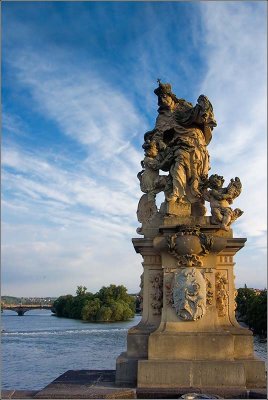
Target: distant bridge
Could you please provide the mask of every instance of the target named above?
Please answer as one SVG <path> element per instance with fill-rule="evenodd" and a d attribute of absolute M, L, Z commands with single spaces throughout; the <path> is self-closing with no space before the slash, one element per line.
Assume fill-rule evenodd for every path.
<path fill-rule="evenodd" d="M 23 316 L 27 311 L 38 309 L 45 309 L 50 310 L 54 313 L 54 309 L 52 305 L 43 305 L 41 304 L 37 305 L 33 304 L 27 305 L 28 304 L 18 305 L 8 305 L 2 304 L 2 310 L 9 310 L 17 312 L 17 313 L 19 316 Z"/>

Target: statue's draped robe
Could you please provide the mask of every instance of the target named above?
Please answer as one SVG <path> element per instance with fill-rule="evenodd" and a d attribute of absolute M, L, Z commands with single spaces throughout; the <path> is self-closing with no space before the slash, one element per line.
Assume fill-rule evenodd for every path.
<path fill-rule="evenodd" d="M 207 145 L 211 139 L 211 131 L 215 123 L 212 111 L 205 113 L 204 109 L 199 104 L 194 107 L 189 103 L 184 100 L 179 100 L 174 111 L 168 110 L 164 110 L 160 111 L 156 121 L 154 140 L 164 142 L 167 146 L 160 156 L 162 159 L 162 169 L 169 170 L 172 180 L 172 190 L 169 195 L 169 199 L 186 199 L 192 203 L 197 202 L 199 198 L 199 185 L 202 178 L 207 177 L 210 168 L 209 163 L 209 155 L 207 149 Z"/>

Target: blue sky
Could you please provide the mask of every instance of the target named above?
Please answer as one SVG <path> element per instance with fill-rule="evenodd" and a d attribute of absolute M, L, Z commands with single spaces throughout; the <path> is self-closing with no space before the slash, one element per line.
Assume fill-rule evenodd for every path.
<path fill-rule="evenodd" d="M 84 285 L 93 292 L 110 283 L 123 284 L 132 292 L 138 292 L 142 270 L 141 259 L 132 246 L 131 237 L 137 237 L 136 207 L 141 194 L 136 176 L 143 156 L 142 146 L 144 133 L 153 128 L 157 114 L 157 99 L 153 92 L 157 85 L 157 77 L 172 84 L 173 92 L 179 97 L 195 103 L 201 93 L 207 95 L 212 103 L 218 124 L 208 149 L 211 157 L 211 172 L 223 175 L 228 183 L 229 179 L 239 175 L 244 190 L 234 205 L 244 210 L 243 216 L 233 224 L 234 236 L 248 238 L 246 246 L 236 257 L 236 286 L 266 287 L 266 24 L 266 1 L 158 2 L 2 2 L 2 294 L 24 296 L 56 296 L 75 292 L 77 285 Z"/>

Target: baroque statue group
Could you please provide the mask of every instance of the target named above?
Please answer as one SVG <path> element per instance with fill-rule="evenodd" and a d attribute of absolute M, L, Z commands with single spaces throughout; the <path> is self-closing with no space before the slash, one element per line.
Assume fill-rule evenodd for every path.
<path fill-rule="evenodd" d="M 242 187 L 239 177 L 234 177 L 225 187 L 223 175 L 210 174 L 210 158 L 207 148 L 212 138 L 213 129 L 217 126 L 212 105 L 206 95 L 199 95 L 196 106 L 172 93 L 171 84 L 158 81 L 158 86 L 154 91 L 158 99 L 158 114 L 154 128 L 144 134 L 142 169 L 138 174 L 142 195 L 138 203 L 137 216 L 141 225 L 137 230 L 139 237 L 131 239 L 136 252 L 142 256 L 142 271 L 139 294 L 142 305 L 142 318 L 138 325 L 130 329 L 127 336 L 127 350 L 116 359 L 116 382 L 120 385 L 135 385 L 141 398 L 147 398 L 146 390 L 165 396 L 173 390 L 174 396 L 194 390 L 217 393 L 226 396 L 246 396 L 248 388 L 263 388 L 266 383 L 264 362 L 255 357 L 254 352 L 252 333 L 249 329 L 241 327 L 236 318 L 236 295 L 234 269 L 234 255 L 245 246 L 246 238 L 234 238 L 231 224 L 244 213 L 238 208 L 230 207 L 241 192 Z M 156 198 L 161 191 L 163 200 L 158 209 Z M 205 202 L 209 202 L 211 215 L 207 215 Z"/>
<path fill-rule="evenodd" d="M 244 213 L 238 208 L 233 210 L 230 206 L 235 198 L 239 196 L 242 186 L 239 178 L 232 179 L 227 187 L 223 187 L 224 181 L 223 177 L 216 174 L 208 176 L 210 165 L 207 147 L 211 140 L 213 128 L 217 126 L 213 112 L 213 108 L 208 98 L 204 95 L 200 95 L 195 106 L 183 99 L 178 99 L 172 91 L 170 84 L 159 81 L 159 86 L 154 92 L 158 98 L 158 115 L 154 129 L 145 133 L 143 148 L 146 155 L 141 163 L 143 169 L 138 175 L 141 191 L 145 193 L 140 200 L 137 213 L 140 223 L 147 223 L 158 212 L 155 200 L 158 192 L 164 192 L 165 198 L 165 213 L 169 215 L 183 215 L 202 216 L 206 214 L 205 201 L 210 203 L 212 224 L 220 224 L 222 229 L 229 230 L 230 224 Z M 160 171 L 168 172 L 168 175 L 160 175 Z M 137 232 L 142 234 L 142 229 Z"/>

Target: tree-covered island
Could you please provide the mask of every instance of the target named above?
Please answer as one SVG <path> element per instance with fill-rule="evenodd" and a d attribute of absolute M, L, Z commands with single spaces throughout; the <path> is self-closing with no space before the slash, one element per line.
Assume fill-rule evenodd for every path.
<path fill-rule="evenodd" d="M 245 322 L 249 328 L 253 330 L 254 334 L 259 334 L 259 335 L 267 337 L 267 290 L 256 290 L 248 288 L 245 284 L 245 288 L 239 288 L 237 292 L 236 300 L 237 306 L 237 316 L 238 320 Z"/>
<path fill-rule="evenodd" d="M 95 294 L 88 292 L 86 286 L 78 286 L 76 292 L 76 296 L 69 295 L 61 296 L 54 302 L 53 306 L 56 316 L 69 318 L 80 319 L 91 322 L 109 322 L 124 321 L 133 318 L 135 314 L 135 299 L 127 293 L 127 289 L 122 285 L 117 286 L 115 285 L 111 285 L 108 287 L 103 287 Z"/>

